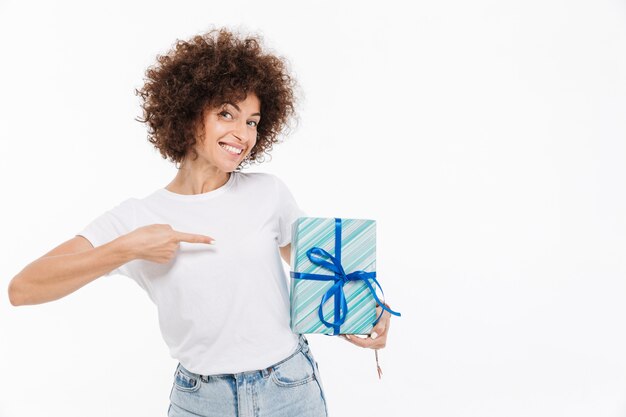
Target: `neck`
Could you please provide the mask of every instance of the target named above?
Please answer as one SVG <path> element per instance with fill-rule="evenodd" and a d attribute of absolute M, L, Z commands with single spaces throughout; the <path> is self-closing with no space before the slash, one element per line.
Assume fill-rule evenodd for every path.
<path fill-rule="evenodd" d="M 214 190 L 224 185 L 230 177 L 231 173 L 222 171 L 214 166 L 199 166 L 190 162 L 192 161 L 184 161 L 181 165 L 176 176 L 165 188 L 170 191 L 180 194 L 190 195 L 206 193 Z"/>

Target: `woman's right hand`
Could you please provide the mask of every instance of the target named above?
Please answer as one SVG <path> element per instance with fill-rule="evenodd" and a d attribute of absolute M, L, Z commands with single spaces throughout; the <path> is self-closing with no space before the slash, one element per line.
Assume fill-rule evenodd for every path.
<path fill-rule="evenodd" d="M 153 224 L 138 228 L 122 237 L 126 246 L 131 250 L 135 258 L 142 259 L 162 264 L 167 263 L 173 259 L 179 247 L 181 242 L 212 244 L 215 240 L 210 236 L 180 232 L 175 230 L 169 224 Z"/>

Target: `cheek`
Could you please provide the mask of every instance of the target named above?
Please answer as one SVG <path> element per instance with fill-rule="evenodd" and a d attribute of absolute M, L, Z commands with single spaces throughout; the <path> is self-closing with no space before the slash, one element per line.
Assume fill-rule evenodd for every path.
<path fill-rule="evenodd" d="M 256 135 L 251 142 L 249 149 L 249 154 L 256 145 L 257 143 Z"/>
<path fill-rule="evenodd" d="M 227 126 L 222 123 L 216 122 L 211 127 L 210 131 L 210 135 L 214 138 L 220 138 L 224 136 L 228 133 L 228 129 Z"/>

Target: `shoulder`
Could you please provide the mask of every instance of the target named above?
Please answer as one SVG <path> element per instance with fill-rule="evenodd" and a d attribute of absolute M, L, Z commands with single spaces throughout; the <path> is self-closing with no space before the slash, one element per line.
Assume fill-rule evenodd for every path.
<path fill-rule="evenodd" d="M 132 207 L 140 201 L 140 199 L 134 197 L 130 197 L 122 201 L 118 204 L 118 206 L 125 207 Z"/>
<path fill-rule="evenodd" d="M 116 205 L 109 209 L 105 214 L 108 214 L 118 218 L 132 219 L 135 215 L 136 205 L 140 200 L 136 198 L 132 197 L 124 200 L 120 202 Z"/>
<path fill-rule="evenodd" d="M 134 209 L 135 204 L 139 201 L 137 198 L 132 197 L 124 200 L 118 203 L 111 207 L 109 211 L 121 211 L 130 210 Z"/>
<path fill-rule="evenodd" d="M 249 173 L 243 173 L 237 173 L 240 190 L 244 189 L 248 192 L 250 192 L 257 196 L 261 194 L 264 195 L 272 195 L 279 201 L 280 201 L 286 198 L 291 198 L 292 193 L 285 181 L 284 181 L 274 174 L 257 172 Z"/>
<path fill-rule="evenodd" d="M 274 189 L 281 184 L 281 180 L 277 176 L 273 174 L 261 172 L 239 172 L 235 174 L 237 175 L 238 182 L 244 185 L 250 185 L 256 187 L 266 187 Z"/>

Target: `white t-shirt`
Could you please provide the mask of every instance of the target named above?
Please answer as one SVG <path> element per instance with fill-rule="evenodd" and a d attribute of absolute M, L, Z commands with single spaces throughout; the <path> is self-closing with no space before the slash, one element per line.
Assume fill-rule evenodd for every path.
<path fill-rule="evenodd" d="M 162 188 L 141 199 L 130 198 L 95 219 L 78 234 L 87 238 L 96 248 L 142 226 L 153 224 L 169 224 L 174 230 L 211 236 L 217 241 L 214 245 L 182 242 L 175 258 L 166 264 L 134 259 L 105 275 L 119 274 L 132 278 L 142 287 L 157 306 L 160 328 L 171 355 L 190 371 L 204 375 L 241 372 L 266 368 L 286 357 L 298 346 L 298 335 L 290 330 L 288 286 L 279 250 L 291 242 L 291 223 L 303 214 L 285 184 L 272 174 L 233 172 L 223 186 L 210 192 L 193 195 L 177 194 Z"/>

